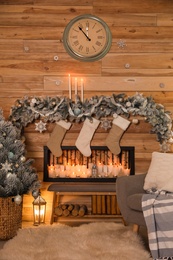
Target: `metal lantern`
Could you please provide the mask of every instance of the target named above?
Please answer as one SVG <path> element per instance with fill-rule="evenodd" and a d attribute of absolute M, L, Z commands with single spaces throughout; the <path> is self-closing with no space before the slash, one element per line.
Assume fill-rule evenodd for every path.
<path fill-rule="evenodd" d="M 41 197 L 41 193 L 39 193 L 38 198 L 37 196 L 33 202 L 33 209 L 34 221 L 34 225 L 39 225 L 43 223 L 45 223 L 46 206 L 46 201 Z"/>

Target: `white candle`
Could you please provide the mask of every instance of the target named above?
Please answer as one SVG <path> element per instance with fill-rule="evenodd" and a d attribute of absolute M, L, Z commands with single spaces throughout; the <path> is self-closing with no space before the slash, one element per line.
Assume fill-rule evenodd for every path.
<path fill-rule="evenodd" d="M 65 171 L 63 170 L 61 170 L 59 175 L 61 178 L 65 177 Z"/>
<path fill-rule="evenodd" d="M 68 81 L 69 93 L 69 99 L 71 99 L 71 77 L 69 73 Z"/>
<path fill-rule="evenodd" d="M 55 175 L 58 176 L 59 176 L 60 170 L 60 168 L 58 164 L 56 164 L 55 167 Z"/>
<path fill-rule="evenodd" d="M 54 178 L 55 177 L 55 173 L 54 166 L 52 165 L 50 166 L 48 166 L 49 177 L 52 178 Z"/>
<path fill-rule="evenodd" d="M 60 165 L 60 170 L 63 171 L 64 171 L 64 165 Z"/>
<path fill-rule="evenodd" d="M 126 168 L 128 169 L 124 169 L 124 174 L 128 176 L 129 174 L 130 176 L 130 169 Z"/>
<path fill-rule="evenodd" d="M 70 178 L 71 177 L 72 178 L 76 178 L 76 176 L 75 172 L 71 172 Z"/>
<path fill-rule="evenodd" d="M 104 173 L 108 173 L 108 166 L 107 165 L 103 165 L 103 171 Z"/>
<path fill-rule="evenodd" d="M 113 167 L 113 165 L 108 165 L 108 169 L 109 173 L 112 173 Z"/>
<path fill-rule="evenodd" d="M 87 176 L 88 178 L 91 177 L 91 169 L 87 169 Z"/>
<path fill-rule="evenodd" d="M 69 171 L 71 170 L 71 165 L 67 164 L 66 166 L 66 170 Z"/>
<path fill-rule="evenodd" d="M 112 172 L 113 176 L 117 176 L 119 173 L 119 167 L 116 165 L 115 165 L 112 170 Z"/>
<path fill-rule="evenodd" d="M 103 166 L 100 162 L 98 165 L 98 173 L 101 174 L 103 170 Z"/>
<path fill-rule="evenodd" d="M 84 92 L 83 79 L 81 79 L 81 99 L 82 103 L 84 99 Z"/>
<path fill-rule="evenodd" d="M 75 97 L 77 95 L 78 87 L 78 82 L 76 77 L 75 79 Z"/>

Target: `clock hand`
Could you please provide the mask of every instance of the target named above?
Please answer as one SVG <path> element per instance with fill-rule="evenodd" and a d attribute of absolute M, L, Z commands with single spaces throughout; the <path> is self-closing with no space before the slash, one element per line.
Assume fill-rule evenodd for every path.
<path fill-rule="evenodd" d="M 81 30 L 88 40 L 88 41 L 92 41 L 91 40 L 82 29 L 83 28 L 79 27 L 78 26 L 79 30 Z"/>

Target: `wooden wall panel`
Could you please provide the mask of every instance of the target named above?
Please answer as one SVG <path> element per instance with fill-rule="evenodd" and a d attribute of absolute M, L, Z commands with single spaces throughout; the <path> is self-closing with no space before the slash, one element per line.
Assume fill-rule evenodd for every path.
<path fill-rule="evenodd" d="M 68 74 L 70 73 L 73 80 L 73 89 L 74 87 L 74 78 L 77 77 L 79 82 L 79 96 L 80 94 L 80 78 L 84 79 L 84 98 L 88 99 L 95 95 L 103 95 L 108 96 L 124 92 L 127 96 L 133 95 L 137 92 L 141 92 L 145 96 L 152 96 L 156 102 L 164 105 L 166 109 L 173 113 L 173 21 L 172 17 L 173 9 L 173 2 L 169 0 L 145 0 L 141 2 L 137 0 L 123 0 L 74 0 L 72 5 L 69 0 L 0 0 L 0 105 L 3 109 L 5 117 L 9 116 L 11 107 L 15 104 L 15 100 L 27 96 L 68 96 Z M 112 45 L 108 54 L 101 60 L 94 62 L 80 62 L 71 58 L 66 52 L 63 46 L 62 39 L 64 28 L 71 19 L 81 14 L 94 14 L 106 21 L 112 33 Z M 150 134 L 151 126 L 141 117 L 136 117 L 141 122 L 137 125 L 131 124 L 119 143 L 125 145 L 135 146 L 135 152 L 136 174 L 146 172 L 149 166 L 152 152 L 161 150 L 155 135 Z M 35 159 L 34 165 L 38 170 L 40 179 L 42 179 L 43 171 L 43 147 L 47 142 L 56 124 L 51 123 L 47 125 L 47 131 L 40 133 L 35 130 L 35 124 L 31 123 L 25 129 L 27 156 Z M 74 145 L 83 124 L 73 124 L 63 140 L 63 145 Z M 105 138 L 109 132 L 99 127 L 92 140 L 92 145 L 105 145 Z M 26 196 L 24 204 L 24 220 L 31 220 L 32 211 L 31 206 L 32 198 Z M 50 217 L 51 205 L 51 194 L 46 191 L 48 184 L 43 183 L 43 193 L 48 203 L 48 210 L 47 221 Z M 135 117 L 130 116 L 130 122 Z M 172 145 L 169 152 L 173 152 Z M 74 88 L 72 98 L 74 99 Z"/>

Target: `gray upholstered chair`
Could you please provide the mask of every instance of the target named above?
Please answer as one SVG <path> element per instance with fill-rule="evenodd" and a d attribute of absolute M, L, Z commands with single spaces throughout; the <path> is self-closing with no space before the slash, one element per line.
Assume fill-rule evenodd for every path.
<path fill-rule="evenodd" d="M 144 181 L 146 174 L 139 174 L 141 175 L 136 175 L 124 176 L 118 177 L 116 181 L 116 186 L 117 200 L 122 216 L 124 220 L 125 224 L 133 224 L 133 231 L 138 232 L 140 226 L 146 226 L 145 221 L 142 210 L 142 207 L 141 202 L 142 196 L 145 192 L 143 188 L 144 182 Z"/>

